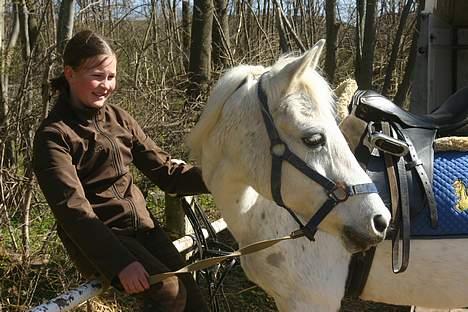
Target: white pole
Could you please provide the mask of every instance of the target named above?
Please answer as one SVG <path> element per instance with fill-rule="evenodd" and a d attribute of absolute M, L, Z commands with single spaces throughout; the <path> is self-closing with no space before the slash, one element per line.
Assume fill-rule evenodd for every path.
<path fill-rule="evenodd" d="M 98 295 L 103 291 L 102 284 L 99 280 L 94 280 L 83 284 L 76 288 L 68 291 L 57 297 L 41 305 L 31 309 L 30 312 L 60 312 L 69 311 L 88 300 Z M 185 252 L 194 246 L 194 242 L 192 236 L 185 236 L 173 242 L 173 243 L 180 253 Z M 222 231 L 228 227 L 222 218 L 211 224 L 217 233 Z M 208 237 L 208 233 L 204 228 L 203 233 L 206 239 Z"/>

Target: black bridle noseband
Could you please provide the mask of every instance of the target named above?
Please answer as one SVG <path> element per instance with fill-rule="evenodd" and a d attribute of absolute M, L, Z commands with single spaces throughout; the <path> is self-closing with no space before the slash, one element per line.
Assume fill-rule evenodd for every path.
<path fill-rule="evenodd" d="M 270 149 L 272 157 L 271 184 L 271 189 L 273 200 L 280 206 L 286 209 L 300 226 L 299 230 L 293 232 L 296 237 L 305 236 L 310 240 L 314 240 L 314 236 L 317 230 L 318 226 L 337 204 L 345 201 L 351 196 L 362 194 L 377 193 L 377 189 L 374 183 L 366 183 L 349 186 L 343 182 L 335 182 L 324 176 L 312 168 L 305 162 L 290 150 L 280 137 L 273 121 L 268 105 L 268 99 L 261 85 L 263 74 L 258 81 L 257 93 L 261 104 L 261 110 L 266 129 L 271 142 Z M 324 203 L 305 225 L 301 221 L 297 215 L 289 208 L 284 203 L 281 194 L 282 161 L 286 161 L 302 173 L 322 186 L 326 191 L 328 198 Z"/>

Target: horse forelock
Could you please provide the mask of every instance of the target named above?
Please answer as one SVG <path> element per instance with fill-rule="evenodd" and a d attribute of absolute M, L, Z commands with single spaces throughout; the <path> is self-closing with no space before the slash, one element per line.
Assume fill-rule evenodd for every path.
<path fill-rule="evenodd" d="M 207 138 L 209 134 L 218 121 L 225 104 L 236 91 L 244 80 L 250 76 L 255 78 L 261 75 L 266 69 L 262 66 L 240 65 L 231 69 L 221 76 L 221 77 L 212 89 L 206 105 L 200 118 L 196 125 L 195 125 L 186 139 L 186 143 L 190 149 L 192 155 L 196 160 L 201 161 L 201 157 L 203 140 Z"/>

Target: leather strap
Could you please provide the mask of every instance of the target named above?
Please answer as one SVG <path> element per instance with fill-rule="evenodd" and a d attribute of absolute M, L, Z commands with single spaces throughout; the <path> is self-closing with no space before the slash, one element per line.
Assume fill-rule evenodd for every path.
<path fill-rule="evenodd" d="M 391 205 L 392 222 L 394 223 L 396 222 L 396 218 L 399 201 L 399 191 L 397 179 L 395 171 L 395 162 L 392 155 L 387 153 L 382 153 L 384 154 L 384 158 L 389 186 Z M 390 126 L 388 122 L 382 122 L 382 132 L 389 136 L 393 136 Z"/>
<path fill-rule="evenodd" d="M 399 181 L 400 183 L 400 204 L 396 217 L 395 215 L 396 224 L 398 224 L 398 220 L 401 220 L 401 226 L 398 227 L 392 239 L 392 268 L 394 273 L 399 273 L 404 272 L 407 268 L 409 263 L 410 245 L 410 218 L 409 195 L 408 181 L 406 175 L 405 161 L 401 156 L 397 163 Z M 400 257 L 400 240 L 402 244 L 401 249 L 402 247 L 401 260 Z"/>
<path fill-rule="evenodd" d="M 433 228 L 437 228 L 438 222 L 438 216 L 436 203 L 434 194 L 432 188 L 432 184 L 424 168 L 422 163 L 418 157 L 416 150 L 411 140 L 404 132 L 401 126 L 395 123 L 393 125 L 395 126 L 399 133 L 404 139 L 408 146 L 409 151 L 408 155 L 410 160 L 406 165 L 406 170 L 410 170 L 414 168 L 419 177 L 425 193 L 427 202 L 429 207 L 430 211 L 431 224 Z"/>
<path fill-rule="evenodd" d="M 153 275 L 149 276 L 148 280 L 151 285 L 158 283 L 167 278 L 170 277 L 205 269 L 212 266 L 233 258 L 250 254 L 267 248 L 277 244 L 282 241 L 290 240 L 299 238 L 305 235 L 301 230 L 293 232 L 289 235 L 279 238 L 261 241 L 250 244 L 235 251 L 227 255 L 203 259 L 187 265 L 180 269 L 176 271 L 166 272 Z"/>
<path fill-rule="evenodd" d="M 353 254 L 349 265 L 348 274 L 345 287 L 345 296 L 350 298 L 357 299 L 361 294 L 366 284 L 370 271 L 374 257 L 375 253 L 376 247 L 372 247 L 367 251 Z"/>

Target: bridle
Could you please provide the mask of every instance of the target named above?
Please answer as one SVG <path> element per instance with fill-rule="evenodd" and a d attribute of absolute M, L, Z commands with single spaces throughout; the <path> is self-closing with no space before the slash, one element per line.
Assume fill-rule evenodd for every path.
<path fill-rule="evenodd" d="M 295 236 L 305 236 L 310 240 L 314 241 L 314 236 L 317 231 L 318 226 L 337 204 L 345 201 L 351 196 L 372 193 L 377 193 L 377 189 L 374 183 L 355 184 L 350 186 L 343 182 L 335 182 L 316 171 L 289 149 L 286 143 L 281 139 L 273 121 L 268 105 L 268 98 L 262 87 L 262 79 L 265 73 L 259 78 L 257 90 L 257 94 L 260 101 L 262 114 L 264 122 L 270 141 L 270 151 L 272 158 L 271 181 L 271 190 L 273 199 L 275 203 L 287 210 L 298 224 L 300 228 L 292 233 Z M 325 189 L 328 198 L 324 203 L 305 225 L 293 211 L 284 204 L 281 194 L 282 161 L 286 161 L 306 176 L 319 184 Z"/>

